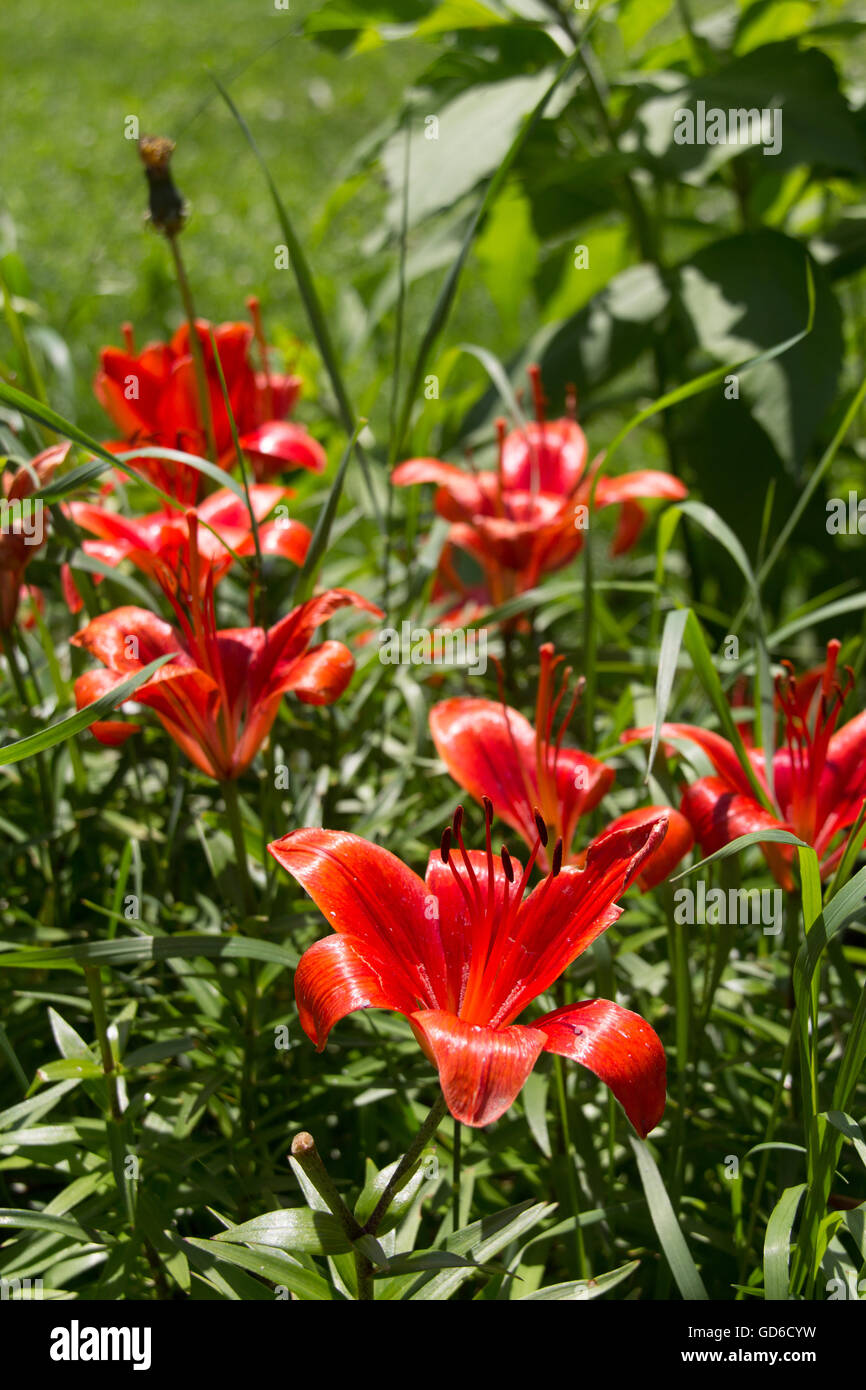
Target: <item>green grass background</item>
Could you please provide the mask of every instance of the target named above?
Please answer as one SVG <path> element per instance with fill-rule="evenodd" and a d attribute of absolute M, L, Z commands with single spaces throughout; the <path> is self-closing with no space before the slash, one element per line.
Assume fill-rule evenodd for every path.
<path fill-rule="evenodd" d="M 377 220 L 383 190 L 369 180 L 322 230 L 316 226 L 354 146 L 397 106 L 404 86 L 430 57 L 422 45 L 393 45 L 346 61 L 291 34 L 311 5 L 294 0 L 286 12 L 263 0 L 139 0 L 108 4 L 103 0 L 6 0 L 0 20 L 2 165 L 0 171 L 0 254 L 15 245 L 27 269 L 30 295 L 70 349 L 74 375 L 56 405 L 73 409 L 80 424 L 104 428 L 104 418 L 87 390 L 101 344 L 121 342 L 120 323 L 132 319 L 140 344 L 177 326 L 181 313 L 166 246 L 145 223 L 146 184 L 134 141 L 124 138 L 125 117 L 137 115 L 142 133 L 167 134 L 179 142 L 173 164 L 177 184 L 191 206 L 183 247 L 199 313 L 216 321 L 245 317 L 245 296 L 256 292 L 263 300 L 269 337 L 307 333 L 290 270 L 274 269 L 274 246 L 282 240 L 260 171 L 235 122 L 213 86 L 211 71 L 227 82 L 242 113 L 248 119 L 311 256 L 320 284 L 339 284 L 342 268 L 356 268 L 363 236 Z"/>

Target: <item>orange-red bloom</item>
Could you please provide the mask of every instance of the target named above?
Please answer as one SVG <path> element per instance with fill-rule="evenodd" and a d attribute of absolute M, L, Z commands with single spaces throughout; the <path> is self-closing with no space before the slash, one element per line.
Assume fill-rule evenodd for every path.
<path fill-rule="evenodd" d="M 32 494 L 48 484 L 59 466 L 64 462 L 71 446 L 67 443 L 47 448 L 14 473 L 6 471 L 2 477 L 2 498 L 0 502 L 0 630 L 7 631 L 14 623 L 27 565 L 45 544 L 48 512 L 39 499 L 31 500 Z"/>
<path fill-rule="evenodd" d="M 180 565 L 189 568 L 189 527 L 186 512 L 165 510 L 138 517 L 126 517 L 116 511 L 82 502 L 69 502 L 64 509 L 71 520 L 100 539 L 82 542 L 83 552 L 114 567 L 124 559 L 156 578 L 164 567 L 173 572 Z M 211 569 L 216 583 L 229 570 L 235 556 L 253 555 L 255 546 L 250 510 L 230 489 L 221 489 L 208 496 L 196 509 L 200 583 L 204 583 Z M 305 560 L 311 537 L 308 527 L 288 516 L 265 522 L 276 506 L 294 495 L 291 489 L 260 483 L 249 488 L 252 512 L 258 525 L 261 554 L 280 555 L 299 565 Z M 64 592 L 71 612 L 78 613 L 83 604 L 67 564 L 63 569 Z"/>
<path fill-rule="evenodd" d="M 556 729 L 557 718 L 567 693 L 570 668 L 565 671 L 557 691 L 557 669 L 563 660 L 548 642 L 539 649 L 541 665 L 534 726 L 518 711 L 498 701 L 460 696 L 433 705 L 428 719 L 436 749 L 454 780 L 480 802 L 488 797 L 498 817 L 517 831 L 530 847 L 536 839 L 535 807 L 539 808 L 553 840 L 562 844 L 565 863 L 583 863 L 587 853 L 571 849 L 580 819 L 596 807 L 614 783 L 614 769 L 580 750 L 563 746 L 563 740 L 581 692 L 579 682 Z M 601 835 L 624 826 L 635 827 L 668 815 L 668 833 L 640 870 L 639 885 L 644 891 L 662 881 L 691 847 L 693 839 L 687 820 L 677 811 L 651 805 L 627 813 L 611 823 Z M 546 869 L 549 862 L 542 848 L 538 863 Z"/>
<path fill-rule="evenodd" d="M 504 422 L 499 422 L 499 450 L 497 471 L 468 471 L 434 458 L 416 458 L 400 464 L 391 475 L 396 486 L 437 483 L 436 511 L 451 524 L 449 542 L 472 555 L 482 568 L 492 603 L 497 604 L 536 585 L 542 575 L 566 565 L 582 548 L 592 485 L 602 459 L 587 467 L 587 440 L 573 416 L 547 422 L 538 367 L 529 368 L 535 397 L 536 420 L 506 435 Z M 620 554 L 636 542 L 645 518 L 637 499 L 654 497 L 679 499 L 687 495 L 684 485 L 671 475 L 660 471 L 644 470 L 613 478 L 599 477 L 595 494 L 595 506 L 622 505 L 613 551 Z"/>
<path fill-rule="evenodd" d="M 707 755 L 717 775 L 700 778 L 685 789 L 680 806 L 707 856 L 742 835 L 769 828 L 790 830 L 816 850 L 824 877 L 833 871 L 843 850 L 842 833 L 856 821 L 866 795 L 866 712 L 861 712 L 835 732 L 840 710 L 854 682 L 851 670 L 843 687 L 835 677 L 840 642 L 829 641 L 825 665 L 797 679 L 789 662 L 786 675 L 776 679 L 777 703 L 782 715 L 784 743 L 773 755 L 773 789 L 768 785 L 764 750 L 753 746 L 745 749 L 755 775 L 774 810 L 770 811 L 758 800 L 732 744 L 715 732 L 685 724 L 663 724 L 662 738 L 691 741 Z M 789 867 L 793 848 L 769 842 L 762 847 L 775 878 L 786 890 L 794 886 Z M 626 731 L 622 739 L 651 738 L 651 728 Z"/>
<path fill-rule="evenodd" d="M 610 1087 L 639 1133 L 644 1136 L 659 1122 L 665 1105 L 665 1055 L 656 1033 L 643 1019 L 609 1000 L 593 1000 L 567 1006 L 519 1025 L 515 1021 L 622 912 L 615 902 L 665 835 L 666 820 L 610 834 L 591 849 L 584 868 L 561 867 L 561 846 L 554 852 L 549 875 L 524 899 L 530 873 L 546 836 L 542 822 L 525 870 L 503 848 L 500 859 L 492 853 L 488 808 L 486 852 L 466 851 L 461 834 L 462 809 L 443 837 L 441 850 L 430 855 L 425 882 L 385 848 L 348 833 L 314 829 L 299 829 L 268 846 L 275 859 L 299 881 L 323 913 L 336 934 L 314 944 L 303 955 L 294 981 L 302 1028 L 321 1051 L 334 1024 L 356 1009 L 384 1008 L 405 1014 L 424 1052 L 437 1068 L 444 1097 L 456 1120 L 475 1127 L 494 1122 L 511 1106 L 543 1050 L 581 1062 Z"/>
<path fill-rule="evenodd" d="M 122 441 L 107 446 L 114 450 L 152 445 L 207 457 L 207 426 L 201 414 L 188 324 L 183 324 L 168 343 L 151 343 L 138 355 L 134 351 L 131 327 L 125 325 L 126 349 L 103 348 L 100 368 L 94 380 L 95 394 L 122 434 Z M 256 372 L 248 359 L 255 327 L 242 322 L 218 324 L 212 329 L 242 449 L 261 480 L 285 469 L 300 467 L 322 472 L 327 462 L 323 448 L 301 426 L 285 421 L 301 390 L 299 377 L 270 372 L 267 348 L 258 332 L 262 368 Z M 215 462 L 231 467 L 235 454 L 231 428 L 211 342 L 211 325 L 204 319 L 195 323 L 203 356 L 217 458 Z M 201 477 L 195 469 L 157 458 L 136 461 L 151 481 L 186 505 L 196 502 Z M 257 304 L 251 300 L 255 323 L 259 322 Z"/>
<path fill-rule="evenodd" d="M 96 618 L 70 640 L 102 661 L 105 669 L 86 672 L 75 683 L 77 708 L 83 708 L 162 655 L 174 655 L 135 695 L 135 701 L 153 708 L 167 732 L 201 771 L 221 781 L 237 778 L 246 770 L 270 732 L 284 694 L 290 690 L 305 704 L 329 704 L 341 696 L 354 672 L 354 658 L 342 642 L 330 640 L 311 647 L 312 634 L 340 608 L 351 605 L 382 616 L 379 609 L 351 590 L 331 589 L 303 603 L 269 630 L 258 627 L 217 630 L 215 614 L 213 569 L 202 579 L 197 541 L 197 520 L 193 512 L 186 515 L 190 534 L 188 588 L 183 595 L 174 576 L 163 585 L 179 622 L 177 628 L 145 609 L 128 605 Z M 105 721 L 90 726 L 99 741 L 116 745 L 137 728 L 117 721 Z"/>

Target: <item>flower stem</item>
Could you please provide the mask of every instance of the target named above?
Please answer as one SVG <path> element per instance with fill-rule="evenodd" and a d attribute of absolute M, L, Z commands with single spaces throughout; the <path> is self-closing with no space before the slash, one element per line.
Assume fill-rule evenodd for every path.
<path fill-rule="evenodd" d="M 178 240 L 178 235 L 166 235 L 171 249 L 182 301 L 189 327 L 189 340 L 203 429 L 206 437 L 208 454 L 214 463 L 218 462 L 214 426 L 201 342 L 197 329 L 195 308 Z"/>
<path fill-rule="evenodd" d="M 240 875 L 241 887 L 242 908 L 246 916 L 252 915 L 254 909 L 255 897 L 252 881 L 250 877 L 236 782 L 231 779 L 220 783 L 226 810 L 227 819 Z"/>
<path fill-rule="evenodd" d="M 590 1277 L 590 1270 L 587 1258 L 582 1228 L 580 1224 L 580 1203 L 571 1142 L 563 1068 L 560 1057 L 554 1056 L 554 1067 L 563 1146 L 566 1160 L 567 1179 L 575 1231 L 575 1246 L 580 1277 L 585 1280 Z"/>
<path fill-rule="evenodd" d="M 366 1234 L 367 1230 L 361 1227 L 353 1213 L 343 1200 L 319 1153 L 312 1135 L 307 1132 L 300 1132 L 292 1141 L 291 1154 L 310 1183 L 342 1226 L 348 1239 L 353 1243 Z M 374 1301 L 373 1266 L 368 1257 L 356 1246 L 354 1253 L 357 1282 L 357 1297 L 359 1301 Z"/>
<path fill-rule="evenodd" d="M 423 1150 L 436 1131 L 447 1109 L 444 1097 L 440 1094 L 420 1128 L 408 1150 L 404 1154 L 378 1202 L 371 1216 L 365 1224 L 364 1231 L 369 1234 L 374 1234 L 385 1217 L 394 1197 L 415 1166 Z"/>
<path fill-rule="evenodd" d="M 459 1121 L 455 1118 L 453 1124 L 452 1188 L 452 1219 L 453 1229 L 456 1233 L 460 1226 L 460 1197 L 461 1175 L 461 1149 L 462 1127 Z"/>
<path fill-rule="evenodd" d="M 35 753 L 34 759 L 47 830 L 43 862 L 46 866 L 48 878 L 59 894 L 60 886 L 55 866 L 52 839 L 55 821 L 55 810 L 53 793 L 43 751 Z M 14 628 L 0 632 L 3 650 L 17 696 L 21 705 L 22 713 L 29 713 L 30 703 L 22 671 L 19 665 L 16 649 L 17 633 Z"/>

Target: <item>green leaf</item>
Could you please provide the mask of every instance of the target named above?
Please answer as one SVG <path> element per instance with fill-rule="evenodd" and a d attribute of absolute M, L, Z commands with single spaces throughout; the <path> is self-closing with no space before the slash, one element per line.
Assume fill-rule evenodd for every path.
<path fill-rule="evenodd" d="M 286 1251 L 323 1255 L 333 1255 L 352 1251 L 352 1244 L 336 1217 L 328 1212 L 311 1211 L 306 1208 L 287 1208 L 268 1213 L 216 1234 L 212 1239 L 219 1242 L 261 1245 Z"/>
<path fill-rule="evenodd" d="M 677 669 L 685 625 L 690 613 L 689 609 L 678 609 L 668 613 L 663 631 L 657 671 L 655 696 L 656 716 L 647 763 L 647 772 L 644 780 L 648 783 L 658 746 L 661 728 L 666 719 L 670 698 Z"/>
<path fill-rule="evenodd" d="M 839 1111 L 833 1110 L 827 1112 L 827 1119 L 831 1125 L 852 1142 L 862 1162 L 866 1168 L 866 1140 L 860 1125 L 849 1115 Z"/>
<path fill-rule="evenodd" d="M 414 1201 L 426 1177 L 422 1154 L 414 1171 L 407 1174 L 406 1180 L 393 1197 L 387 1215 L 377 1229 L 379 1234 L 383 1234 L 398 1224 Z M 354 1214 L 360 1225 L 364 1225 L 370 1217 L 399 1165 L 400 1158 L 378 1172 L 368 1158 L 368 1169 L 372 1169 L 356 1204 Z"/>
<path fill-rule="evenodd" d="M 306 256 L 275 182 L 248 126 L 229 93 L 219 80 L 214 76 L 215 85 L 239 126 L 263 172 L 288 249 L 291 265 L 299 292 L 324 365 L 332 385 L 346 433 L 355 440 L 358 427 L 358 420 L 345 385 L 328 324 Z M 371 503 L 380 531 L 384 525 L 373 488 L 365 453 L 358 447 L 358 454 Z"/>
<path fill-rule="evenodd" d="M 450 1252 L 465 1255 L 471 1254 L 476 1265 L 481 1265 L 540 1223 L 555 1209 L 547 1204 L 527 1201 L 473 1223 L 448 1236 L 445 1246 Z M 473 1273 L 472 1269 L 445 1271 L 422 1283 L 417 1283 L 403 1296 L 413 1300 L 446 1300 Z"/>
<path fill-rule="evenodd" d="M 63 946 L 36 948 L 0 953 L 0 971 L 5 967 L 32 969 L 49 967 L 74 968 L 80 964 L 122 966 L 173 959 L 206 958 L 259 960 L 292 969 L 296 968 L 299 958 L 296 953 L 275 943 L 233 935 L 208 936 L 201 934 L 179 933 L 159 937 L 144 935 L 133 938 L 81 943 Z"/>
<path fill-rule="evenodd" d="M 396 432 L 396 453 L 401 452 L 429 357 L 445 326 L 453 306 L 462 272 L 477 234 L 488 212 L 498 196 L 519 153 L 542 117 L 557 88 L 573 71 L 579 59 L 583 44 L 589 36 L 597 17 L 593 14 L 583 30 L 580 41 L 522 125 L 491 179 L 466 232 L 460 252 L 454 261 L 443 285 L 422 338 L 408 384 Z"/>
<path fill-rule="evenodd" d="M 72 1218 L 66 1216 L 52 1215 L 47 1213 L 14 1209 L 0 1209 L 0 1229 L 14 1229 L 42 1231 L 57 1235 L 61 1235 L 81 1243 L 90 1244 L 99 1239 Z"/>
<path fill-rule="evenodd" d="M 108 716 L 119 704 L 132 697 L 137 689 L 148 681 L 153 674 L 173 658 L 176 652 L 160 657 L 116 686 L 108 693 L 76 713 L 41 731 L 0 748 L 0 767 L 11 764 L 55 746 L 90 727 L 93 723 Z"/>
<path fill-rule="evenodd" d="M 699 869 L 712 862 L 730 857 L 753 845 L 768 843 L 778 843 L 787 844 L 800 848 L 807 847 L 804 842 L 791 832 L 772 828 L 766 830 L 751 832 L 738 837 L 712 854 L 672 876 L 669 881 L 673 883 L 694 873 Z"/>
<path fill-rule="evenodd" d="M 319 1301 L 333 1301 L 334 1294 L 325 1280 L 291 1259 L 285 1253 L 276 1253 L 272 1250 L 255 1250 L 187 1236 L 183 1242 L 219 1261 L 230 1264 L 261 1276 L 276 1285 L 283 1286 L 302 1300 Z"/>
<path fill-rule="evenodd" d="M 769 1301 L 786 1301 L 788 1297 L 788 1286 L 791 1234 L 794 1221 L 807 1185 L 805 1183 L 786 1189 L 772 1213 L 766 1231 L 763 1256 L 764 1270 L 765 1299 Z"/>
<path fill-rule="evenodd" d="M 679 272 L 679 300 L 688 316 L 700 346 L 719 362 L 749 357 L 796 333 L 803 316 L 803 270 L 806 253 L 799 242 L 776 231 L 766 229 L 721 240 L 699 250 Z M 809 336 L 775 359 L 741 370 L 740 392 L 754 418 L 768 436 L 777 453 L 793 471 L 801 464 L 835 394 L 842 357 L 842 332 L 840 310 L 821 270 L 814 269 L 815 293 L 814 325 Z"/>
<path fill-rule="evenodd" d="M 301 603 L 312 595 L 320 563 L 327 549 L 349 462 L 357 445 L 358 436 L 365 423 L 359 420 L 346 447 L 327 497 L 320 511 L 306 557 L 297 578 L 294 593 L 294 602 Z"/>
<path fill-rule="evenodd" d="M 551 76 L 548 70 L 536 73 L 519 75 L 491 83 L 474 83 L 438 109 L 439 139 L 430 138 L 426 123 L 418 117 L 413 121 L 410 140 L 408 202 L 410 227 L 457 202 L 500 167 L 517 137 L 525 112 L 536 105 L 550 86 Z M 404 135 L 400 130 L 385 144 L 380 158 L 391 195 L 388 217 L 393 228 L 398 228 L 404 192 Z"/>
<path fill-rule="evenodd" d="M 792 168 L 799 164 L 827 164 L 827 150 L 833 150 L 833 167 L 860 174 L 864 169 L 864 155 L 856 121 L 841 91 L 834 62 L 816 47 L 801 48 L 796 40 L 765 45 L 672 89 L 669 84 L 640 108 L 634 121 L 653 165 L 687 182 L 702 183 L 721 165 L 743 154 L 750 142 L 748 138 L 720 143 L 676 143 L 675 132 L 680 126 L 675 113 L 685 108 L 695 113 L 699 99 L 710 109 L 781 109 L 781 147 L 775 155 L 755 155 L 762 173 Z M 749 130 L 754 149 L 761 147 L 760 135 Z"/>
<path fill-rule="evenodd" d="M 45 1064 L 39 1068 L 37 1074 L 40 1080 L 47 1081 L 54 1081 L 70 1079 L 84 1079 L 97 1078 L 103 1076 L 103 1070 L 99 1063 L 85 1059 L 62 1059 Z"/>
<path fill-rule="evenodd" d="M 679 1225 L 661 1175 L 648 1146 L 633 1136 L 629 1136 L 631 1145 L 636 1157 L 639 1172 L 651 1218 L 665 1256 L 682 1298 L 689 1300 L 706 1300 L 708 1295 Z"/>
<path fill-rule="evenodd" d="M 639 1266 L 639 1261 L 632 1261 L 613 1271 L 585 1280 L 575 1280 L 548 1286 L 521 1297 L 515 1301 L 588 1301 L 601 1296 L 628 1278 Z"/>

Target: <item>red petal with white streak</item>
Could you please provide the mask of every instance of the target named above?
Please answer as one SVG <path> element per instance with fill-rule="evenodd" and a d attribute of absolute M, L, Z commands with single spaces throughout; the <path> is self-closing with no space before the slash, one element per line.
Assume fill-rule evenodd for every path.
<path fill-rule="evenodd" d="M 481 1127 L 492 1123 L 508 1110 L 524 1084 L 544 1046 L 544 1034 L 534 1029 L 520 1026 L 494 1028 L 468 1023 L 442 1010 L 416 1012 L 410 1019 L 421 1046 L 437 1068 L 442 1091 L 450 1112 L 460 1122 L 472 1127 Z"/>
<path fill-rule="evenodd" d="M 344 1017 L 357 1009 L 382 1008 L 411 1013 L 415 1007 L 415 1000 L 381 954 L 374 951 L 371 944 L 345 935 L 334 935 L 317 942 L 302 954 L 295 977 L 295 992 L 301 1026 L 320 1052 L 324 1048 L 331 1028 Z"/>

